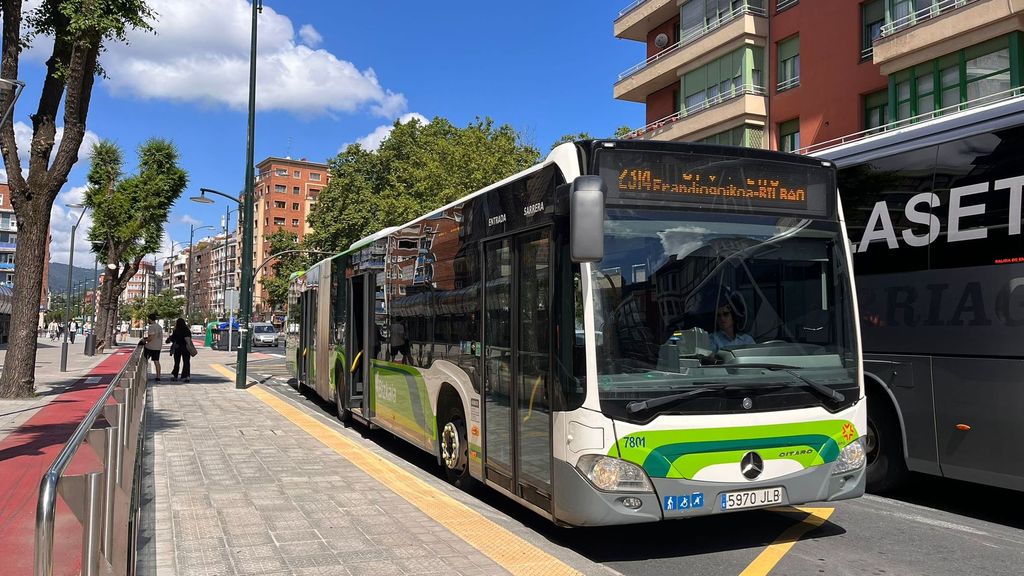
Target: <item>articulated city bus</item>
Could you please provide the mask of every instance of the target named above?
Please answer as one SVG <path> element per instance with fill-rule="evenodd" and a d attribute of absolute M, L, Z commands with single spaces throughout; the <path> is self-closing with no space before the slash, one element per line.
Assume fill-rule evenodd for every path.
<path fill-rule="evenodd" d="M 834 161 L 839 167 L 839 186 L 853 247 L 859 297 L 869 409 L 868 488 L 882 490 L 897 486 L 910 470 L 1024 491 L 1024 445 L 1020 441 L 1024 395 L 1024 238 L 1021 234 L 1022 190 L 1024 179 L 1024 98 L 1018 98 L 954 113 L 815 152 L 815 156 Z"/>
<path fill-rule="evenodd" d="M 863 494 L 866 417 L 855 296 L 848 243 L 839 206 L 834 167 L 829 162 L 768 151 L 694 144 L 633 141 L 586 141 L 559 145 L 542 163 L 404 225 L 383 230 L 314 265 L 291 284 L 289 319 L 300 327 L 287 337 L 288 354 L 297 384 L 336 404 L 339 417 L 378 426 L 436 456 L 454 484 L 482 482 L 557 523 L 580 526 L 647 522 L 777 505 L 852 498 Z"/>

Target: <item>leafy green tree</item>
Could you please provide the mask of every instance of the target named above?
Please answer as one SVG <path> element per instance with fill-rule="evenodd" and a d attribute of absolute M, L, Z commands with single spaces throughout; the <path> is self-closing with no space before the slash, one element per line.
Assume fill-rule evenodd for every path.
<path fill-rule="evenodd" d="M 173 144 L 166 140 L 150 139 L 138 148 L 139 165 L 137 175 L 123 176 L 123 155 L 117 145 L 104 140 L 94 146 L 85 199 L 85 204 L 93 210 L 93 223 L 88 236 L 93 250 L 107 267 L 102 286 L 97 321 L 97 339 L 112 343 L 116 326 L 118 301 L 145 256 L 159 250 L 167 218 L 171 207 L 184 191 L 188 181 L 187 173 L 178 165 L 179 155 Z"/>
<path fill-rule="evenodd" d="M 634 130 L 627 125 L 620 125 L 615 131 L 613 135 L 614 138 L 619 139 L 623 138 L 623 137 Z"/>
<path fill-rule="evenodd" d="M 416 120 L 395 124 L 393 130 L 376 151 L 367 150 L 357 144 L 351 145 L 328 162 L 332 179 L 321 194 L 308 219 L 313 230 L 306 239 L 307 245 L 318 250 L 341 251 L 353 242 L 384 227 L 400 224 L 532 165 L 540 159 L 538 149 L 524 143 L 521 134 L 508 125 L 495 126 L 492 119 L 477 119 L 461 129 L 444 118 L 436 117 L 426 125 Z"/>
<path fill-rule="evenodd" d="M 261 279 L 261 284 L 268 294 L 266 304 L 272 311 L 281 309 L 287 300 L 289 284 L 289 276 L 294 272 L 303 270 L 308 267 L 310 259 L 306 254 L 300 253 L 285 254 L 269 265 L 270 270 Z M 302 250 L 303 246 L 297 243 L 297 234 L 281 229 L 266 237 L 264 241 L 269 244 L 270 255 L 277 254 L 289 250 Z"/>
<path fill-rule="evenodd" d="M 152 30 L 148 22 L 155 15 L 144 0 L 47 0 L 28 10 L 23 0 L 0 0 L 3 23 L 2 44 L 0 51 L 0 78 L 19 78 L 20 55 L 38 35 L 51 38 L 52 42 L 37 106 L 31 116 L 32 130 L 27 176 L 22 166 L 15 134 L 13 112 L 0 127 L 0 148 L 6 168 L 11 201 L 17 215 L 19 231 L 15 258 L 18 264 L 18 281 L 14 287 L 9 345 L 0 382 L 0 397 L 30 396 L 34 393 L 35 341 L 37 317 L 52 205 L 78 158 L 78 152 L 84 138 L 92 90 L 96 75 L 102 73 L 98 58 L 107 44 L 124 41 L 129 30 Z M 63 133 L 57 146 L 57 114 L 63 111 Z M 0 109 L 6 109 L 13 94 L 5 91 L 0 98 Z"/>
<path fill-rule="evenodd" d="M 155 313 L 158 318 L 170 321 L 175 320 L 183 315 L 183 309 L 184 303 L 183 299 L 177 297 L 175 293 L 172 289 L 166 289 L 159 293 L 152 295 L 145 300 L 139 308 L 139 316 L 135 319 L 142 319 L 147 318 L 151 313 Z"/>

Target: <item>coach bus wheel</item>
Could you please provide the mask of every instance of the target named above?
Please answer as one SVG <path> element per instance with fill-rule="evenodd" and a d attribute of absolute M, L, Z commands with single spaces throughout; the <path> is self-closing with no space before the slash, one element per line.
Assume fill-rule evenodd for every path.
<path fill-rule="evenodd" d="M 461 488 L 468 488 L 472 481 L 468 468 L 468 444 L 465 420 L 461 409 L 457 407 L 451 407 L 443 420 L 444 423 L 440 431 L 440 443 L 441 459 L 449 482 Z"/>
<path fill-rule="evenodd" d="M 887 402 L 880 400 L 876 397 L 875 401 L 868 400 L 868 429 L 865 442 L 867 464 L 867 490 L 871 492 L 882 493 L 894 490 L 906 480 L 908 472 L 903 455 L 900 429 L 894 413 Z"/>

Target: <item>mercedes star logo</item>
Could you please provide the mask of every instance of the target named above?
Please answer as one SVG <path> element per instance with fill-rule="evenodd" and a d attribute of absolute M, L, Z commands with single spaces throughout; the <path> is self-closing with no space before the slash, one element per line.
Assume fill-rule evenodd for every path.
<path fill-rule="evenodd" d="M 757 478 L 763 472 L 764 466 L 763 460 L 760 455 L 755 452 L 749 452 L 743 456 L 740 463 L 741 473 L 748 479 L 752 480 Z"/>

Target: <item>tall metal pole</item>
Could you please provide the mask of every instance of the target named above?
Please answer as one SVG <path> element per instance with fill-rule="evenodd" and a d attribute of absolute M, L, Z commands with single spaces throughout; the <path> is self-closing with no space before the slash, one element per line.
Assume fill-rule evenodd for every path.
<path fill-rule="evenodd" d="M 228 310 L 227 293 L 228 295 L 228 286 L 227 282 L 228 276 L 228 267 L 230 218 L 231 208 L 227 205 L 225 214 L 224 227 L 225 240 L 224 247 L 224 252 L 222 260 L 223 294 L 222 309 L 222 313 L 228 324 L 228 334 L 227 351 L 231 352 L 231 341 L 233 332 L 232 327 L 232 317 Z"/>
<path fill-rule="evenodd" d="M 244 195 L 242 207 L 243 231 L 240 292 L 240 345 L 237 352 L 235 388 L 244 390 L 247 380 L 247 354 L 250 336 L 249 327 L 252 305 L 253 228 L 254 190 L 254 145 L 256 89 L 257 16 L 262 4 L 262 0 L 252 0 L 252 14 L 249 89 L 247 142 Z"/>
<path fill-rule="evenodd" d="M 93 304 L 93 311 L 91 323 L 91 331 L 95 334 L 96 319 L 98 306 L 97 288 L 98 278 L 98 255 L 95 256 L 94 263 L 94 267 L 93 290 L 92 294 Z"/>
<path fill-rule="evenodd" d="M 65 312 L 63 338 L 61 355 L 60 372 L 67 372 L 68 335 L 68 327 L 70 322 L 71 310 L 71 301 L 73 268 L 74 246 L 77 229 L 85 212 L 84 208 L 77 221 L 73 226 L 71 232 L 71 238 L 69 252 L 67 294 L 65 304 Z"/>
<path fill-rule="evenodd" d="M 186 322 L 191 325 L 190 309 L 191 297 L 191 264 L 193 257 L 192 251 L 193 247 L 194 225 L 190 224 L 190 238 L 189 243 L 188 258 L 186 266 L 186 281 L 185 294 L 186 298 L 185 307 L 185 314 Z"/>

